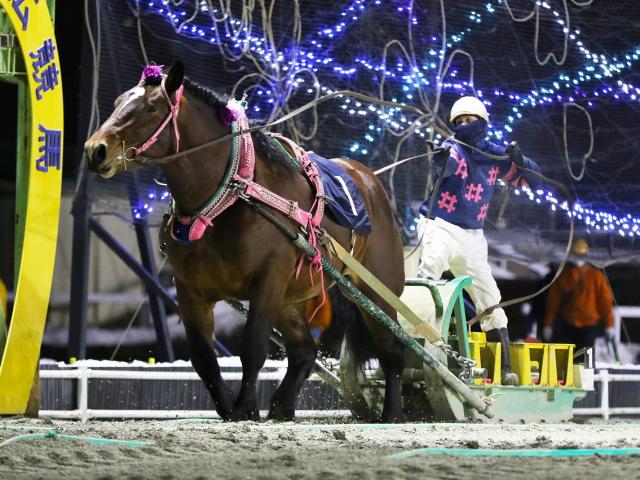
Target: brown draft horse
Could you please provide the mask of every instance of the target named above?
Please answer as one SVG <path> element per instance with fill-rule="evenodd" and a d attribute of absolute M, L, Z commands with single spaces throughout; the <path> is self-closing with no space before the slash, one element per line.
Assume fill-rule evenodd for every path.
<path fill-rule="evenodd" d="M 174 270 L 180 314 L 188 337 L 193 365 L 212 396 L 218 413 L 225 420 L 258 419 L 256 384 L 258 373 L 266 360 L 271 329 L 276 328 L 283 335 L 288 359 L 287 373 L 272 399 L 268 418 L 287 420 L 294 419 L 296 398 L 313 365 L 317 348 L 309 333 L 304 302 L 321 294 L 318 274 L 312 284 L 306 266 L 299 278 L 295 278 L 294 271 L 300 252 L 276 227 L 244 202 L 238 201 L 219 216 L 200 240 L 187 244 L 173 240 L 165 221 L 160 236 Z M 177 62 L 163 78 L 163 85 L 141 83 L 120 95 L 115 101 L 113 113 L 85 143 L 85 154 L 91 171 L 107 179 L 124 169 L 149 165 L 155 159 L 175 153 L 177 140 L 172 122 L 158 135 L 157 140 L 142 156 L 125 160 L 122 155 L 127 148 L 143 145 L 167 117 L 180 87 L 178 126 L 180 152 L 228 134 L 232 130 L 220 120 L 219 110 L 225 107 L 226 99 L 184 77 L 183 63 Z M 370 170 L 358 162 L 346 160 L 338 162 L 352 176 L 362 192 L 373 229 L 367 237 L 358 236 L 354 256 L 398 295 L 403 291 L 404 271 L 401 240 L 388 198 L 380 182 Z M 232 147 L 230 139 L 160 165 L 178 212 L 189 214 L 204 205 L 220 185 Z M 216 302 L 231 298 L 249 301 L 250 307 L 241 350 L 243 373 L 240 391 L 235 402 L 222 378 L 213 346 L 213 307 Z M 255 181 L 283 197 L 297 201 L 308 212 L 315 194 L 309 182 L 263 132 L 252 132 L 256 152 Z M 385 376 L 386 388 L 382 421 L 389 422 L 402 420 L 400 381 L 403 368 L 403 348 L 396 339 L 365 312 L 360 310 Z M 346 248 L 350 248 L 351 232 L 325 215 L 321 227 Z M 393 319 L 397 313 L 365 285 L 354 279 L 357 286 Z M 297 229 L 289 219 L 272 210 L 292 230 Z M 334 258 L 336 268 L 342 268 L 340 261 Z"/>

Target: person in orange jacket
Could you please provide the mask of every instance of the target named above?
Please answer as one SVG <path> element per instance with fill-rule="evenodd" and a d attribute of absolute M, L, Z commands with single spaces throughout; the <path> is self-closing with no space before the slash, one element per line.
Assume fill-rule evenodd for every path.
<path fill-rule="evenodd" d="M 607 337 L 612 338 L 614 333 L 613 302 L 613 296 L 603 271 L 586 262 L 589 249 L 588 243 L 583 239 L 577 239 L 573 244 L 571 250 L 573 257 L 556 282 L 549 288 L 544 319 L 543 338 L 547 342 L 552 340 L 559 343 L 572 343 L 576 345 L 576 350 L 584 347 L 593 348 L 596 339 L 604 327 Z"/>

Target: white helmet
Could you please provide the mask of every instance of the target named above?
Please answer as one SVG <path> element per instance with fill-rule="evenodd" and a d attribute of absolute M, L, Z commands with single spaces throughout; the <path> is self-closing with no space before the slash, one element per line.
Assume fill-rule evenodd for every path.
<path fill-rule="evenodd" d="M 482 101 L 475 97 L 471 96 L 463 96 L 454 103 L 451 109 L 450 118 L 450 122 L 453 123 L 456 118 L 462 115 L 474 115 L 488 122 L 489 120 L 489 115 L 485 106 Z"/>

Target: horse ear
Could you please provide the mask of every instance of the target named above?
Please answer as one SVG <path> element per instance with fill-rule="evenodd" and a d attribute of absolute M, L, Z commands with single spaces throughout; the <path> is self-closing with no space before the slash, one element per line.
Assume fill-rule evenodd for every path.
<path fill-rule="evenodd" d="M 182 62 L 179 60 L 174 63 L 174 64 L 169 71 L 165 80 L 165 87 L 168 95 L 172 94 L 182 85 L 184 78 L 184 67 Z"/>

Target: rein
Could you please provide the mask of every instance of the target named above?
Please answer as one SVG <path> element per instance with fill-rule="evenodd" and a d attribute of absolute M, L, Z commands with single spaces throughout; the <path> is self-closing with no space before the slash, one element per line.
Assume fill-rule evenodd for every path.
<path fill-rule="evenodd" d="M 530 300 L 545 292 L 559 277 L 562 273 L 566 265 L 569 256 L 574 234 L 575 222 L 573 216 L 570 216 L 569 234 L 563 257 L 552 279 L 546 284 L 538 290 L 530 294 L 501 302 L 488 308 L 470 319 L 467 323 L 469 328 L 485 316 L 497 309 L 506 307 Z M 557 187 L 564 196 L 573 204 L 575 201 L 564 184 L 548 178 L 542 174 L 530 169 L 518 167 L 518 169 L 537 176 L 542 180 Z"/>
<path fill-rule="evenodd" d="M 161 125 L 145 144 L 138 148 L 131 147 L 127 149 L 124 143 L 122 156 L 125 161 L 137 161 L 143 164 L 163 165 L 175 159 L 204 149 L 231 139 L 239 137 L 246 138 L 245 145 L 252 144 L 250 133 L 278 125 L 320 104 L 337 97 L 348 96 L 380 105 L 407 110 L 424 116 L 424 112 L 414 106 L 383 100 L 349 90 L 337 91 L 314 100 L 300 107 L 270 123 L 249 128 L 246 116 L 230 133 L 179 152 L 179 132 L 177 126 L 177 116 L 179 108 L 178 90 L 176 94 L 176 103 L 172 104 L 164 86 L 164 77 L 162 83 L 163 93 L 170 106 L 170 111 Z M 275 208 L 294 220 L 301 226 L 302 219 L 297 215 L 300 211 L 296 202 L 284 199 L 269 191 L 264 192 L 259 188 L 250 188 L 252 181 L 248 182 L 244 177 L 233 174 L 232 178 L 237 182 L 231 186 L 228 178 L 217 190 L 238 191 L 239 184 L 244 184 L 244 191 L 228 203 L 224 202 L 224 209 L 231 205 L 238 197 L 248 202 L 251 197 Z M 469 327 L 498 308 L 502 308 L 529 300 L 543 293 L 557 280 L 564 269 L 569 255 L 574 232 L 574 219 L 570 215 L 570 228 L 568 240 L 562 260 L 552 280 L 534 293 L 501 302 L 485 310 L 468 321 Z M 158 136 L 166 126 L 171 118 L 173 122 L 176 138 L 176 153 L 160 157 L 139 156 L 156 141 Z M 201 214 L 215 201 L 216 194 L 197 214 L 195 222 L 200 223 L 197 228 L 190 227 L 189 237 L 200 238 L 207 227 L 212 225 L 212 216 Z M 527 172 L 556 187 L 573 204 L 574 200 L 565 185 L 527 168 L 516 166 L 519 170 Z M 453 137 L 452 140 L 493 160 L 508 161 L 509 157 L 490 154 Z M 407 161 L 433 155 L 436 151 L 404 159 L 375 171 L 376 175 Z M 126 153 L 133 148 L 136 154 L 135 158 L 127 158 Z M 446 135 L 450 133 L 445 129 L 434 124 L 434 128 Z M 317 201 L 313 204 L 323 208 L 324 201 Z M 309 231 L 315 241 L 315 229 L 310 227 Z M 179 89 L 179 95 L 182 96 L 183 85 Z M 317 169 L 313 163 L 309 161 L 311 167 Z M 313 264 L 317 263 L 318 259 L 314 259 Z M 301 148 L 293 144 L 305 153 Z"/>
<path fill-rule="evenodd" d="M 569 234 L 563 257 L 552 279 L 546 284 L 536 291 L 530 294 L 503 301 L 486 309 L 472 318 L 467 323 L 469 328 L 474 324 L 497 309 L 506 307 L 530 300 L 545 292 L 559 277 L 562 273 L 566 265 L 573 240 L 575 226 L 575 222 L 573 216 L 569 216 L 570 220 Z M 567 199 L 572 206 L 575 200 L 565 185 L 542 174 L 528 168 L 516 165 L 518 170 L 531 174 L 539 178 L 544 182 L 555 186 L 566 199 Z M 490 154 L 457 139 L 453 136 L 451 140 L 476 152 L 486 157 L 494 160 L 503 161 L 509 160 L 509 156 L 502 156 Z M 429 214 L 433 205 L 433 196 L 429 206 Z"/>
<path fill-rule="evenodd" d="M 136 160 L 141 163 L 145 164 L 162 165 L 182 156 L 190 154 L 239 136 L 256 131 L 267 129 L 285 122 L 290 119 L 318 105 L 336 97 L 348 96 L 385 106 L 405 109 L 424 116 L 424 113 L 419 108 L 408 105 L 402 105 L 394 102 L 377 99 L 360 93 L 348 90 L 341 90 L 324 96 L 314 100 L 300 107 L 272 122 L 267 124 L 243 129 L 239 131 L 229 133 L 217 138 L 176 153 L 160 157 L 150 157 L 146 156 L 136 157 L 128 160 Z"/>

